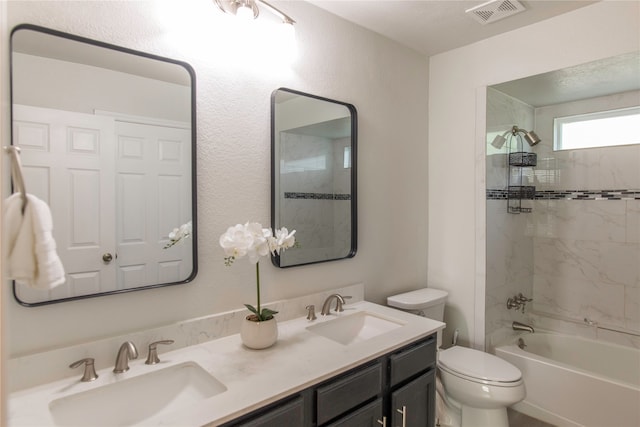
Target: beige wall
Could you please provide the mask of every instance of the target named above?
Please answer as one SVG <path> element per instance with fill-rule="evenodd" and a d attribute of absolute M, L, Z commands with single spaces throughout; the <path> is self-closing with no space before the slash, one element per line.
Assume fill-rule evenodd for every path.
<path fill-rule="evenodd" d="M 429 286 L 449 290 L 449 300 L 447 320 L 449 333 L 459 327 L 461 342 L 482 348 L 484 337 L 485 272 L 485 167 L 484 150 L 486 86 L 640 49 L 640 2 L 598 2 L 597 3 L 560 16 L 464 47 L 431 57 L 429 76 L 429 192 L 428 272 Z"/>
<path fill-rule="evenodd" d="M 199 274 L 192 284 L 27 309 L 15 303 L 9 286 L 3 286 L 4 309 L 12 326 L 5 340 L 10 356 L 24 355 L 51 348 L 135 331 L 238 308 L 254 301 L 255 271 L 245 259 L 225 268 L 218 238 L 230 225 L 250 220 L 270 224 L 270 97 L 273 90 L 283 86 L 355 104 L 359 118 L 359 251 L 354 259 L 280 270 L 265 259 L 260 265 L 264 301 L 275 301 L 364 281 L 367 299 L 383 303 L 387 295 L 423 286 L 426 282 L 426 179 L 427 59 L 380 36 L 342 20 L 304 2 L 283 2 L 278 5 L 296 19 L 297 58 L 289 67 L 272 59 L 280 50 L 276 44 L 262 47 L 262 51 L 234 57 L 233 28 L 211 1 L 191 0 L 185 1 L 65 2 L 8 2 L 9 27 L 2 32 L 3 41 L 15 24 L 28 22 L 187 62 L 195 69 L 197 83 Z"/>

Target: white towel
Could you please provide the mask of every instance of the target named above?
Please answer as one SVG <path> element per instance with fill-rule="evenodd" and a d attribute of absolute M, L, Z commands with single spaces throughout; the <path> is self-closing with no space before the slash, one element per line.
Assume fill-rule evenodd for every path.
<path fill-rule="evenodd" d="M 56 244 L 52 234 L 53 225 L 51 213 L 47 204 L 33 195 L 27 194 L 28 201 L 23 216 L 21 193 L 14 193 L 5 201 L 4 228 L 7 237 L 8 259 L 8 278 L 37 289 L 45 290 L 50 289 L 65 282 L 65 273 L 61 262 L 56 252 Z"/>

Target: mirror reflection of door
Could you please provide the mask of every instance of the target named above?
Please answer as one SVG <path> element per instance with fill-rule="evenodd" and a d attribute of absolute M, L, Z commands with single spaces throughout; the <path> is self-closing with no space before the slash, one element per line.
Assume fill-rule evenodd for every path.
<path fill-rule="evenodd" d="M 114 148 L 115 127 L 112 119 L 74 112 L 19 105 L 13 105 L 13 143 L 21 148 L 24 178 L 29 192 L 48 202 L 52 212 L 62 212 L 53 216 L 57 248 L 66 272 L 66 284 L 49 291 L 34 290 L 25 286 L 17 286 L 16 291 L 18 298 L 26 302 L 36 302 L 43 298 L 43 294 L 50 292 L 52 298 L 65 298 L 71 292 L 78 295 L 109 290 L 107 286 L 115 284 L 115 270 L 102 262 L 103 250 L 114 252 L 115 238 L 113 227 L 114 212 L 109 213 L 107 218 L 102 217 L 106 209 L 113 204 L 113 186 L 109 185 L 113 178 L 115 158 L 109 154 Z"/>
<path fill-rule="evenodd" d="M 290 230 L 296 229 L 296 247 L 274 258 L 274 263 L 280 267 L 286 267 L 354 257 L 356 249 L 356 188 L 355 184 L 356 124 L 356 110 L 352 105 L 287 89 L 278 89 L 273 96 L 272 140 L 273 183 L 272 218 L 274 228 L 286 227 Z"/>
<path fill-rule="evenodd" d="M 66 274 L 66 283 L 49 291 L 35 290 L 19 284 L 14 287 L 16 298 L 24 305 L 36 305 L 170 284 L 185 283 L 193 279 L 197 270 L 195 237 L 183 244 L 164 249 L 174 228 L 191 221 L 195 224 L 194 186 L 195 142 L 193 107 L 193 71 L 185 64 L 30 25 L 20 25 L 12 33 L 12 96 L 13 144 L 20 147 L 27 191 L 49 204 L 52 212 L 54 237 Z"/>

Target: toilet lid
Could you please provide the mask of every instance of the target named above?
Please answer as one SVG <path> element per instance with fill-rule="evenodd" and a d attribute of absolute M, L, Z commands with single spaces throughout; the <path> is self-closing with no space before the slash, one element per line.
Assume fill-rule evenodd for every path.
<path fill-rule="evenodd" d="M 455 346 L 448 349 L 439 351 L 439 363 L 442 368 L 454 374 L 458 374 L 473 379 L 502 383 L 511 383 L 521 380 L 522 375 L 519 369 L 506 361 L 495 356 L 481 351 L 459 346 Z"/>

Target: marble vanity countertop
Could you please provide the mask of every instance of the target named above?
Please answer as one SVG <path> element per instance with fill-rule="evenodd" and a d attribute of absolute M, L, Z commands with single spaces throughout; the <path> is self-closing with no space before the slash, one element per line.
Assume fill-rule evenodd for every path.
<path fill-rule="evenodd" d="M 149 419 L 134 425 L 191 426 L 218 425 L 228 421 L 334 376 L 416 340 L 429 335 L 444 328 L 444 323 L 421 317 L 369 302 L 362 301 L 344 306 L 344 312 L 324 316 L 318 315 L 317 320 L 310 321 L 302 317 L 279 323 L 279 335 L 277 343 L 270 348 L 262 350 L 250 350 L 242 345 L 239 334 L 233 335 L 161 354 L 161 363 L 156 365 L 144 365 L 144 355 L 130 362 L 130 370 L 121 374 L 115 374 L 109 369 L 98 370 L 99 378 L 92 382 L 80 382 L 78 378 L 61 380 L 12 393 L 8 402 L 8 421 L 10 426 L 57 426 L 49 410 L 50 401 L 91 390 L 185 362 L 195 362 L 223 384 L 227 390 L 219 394 L 181 407 L 158 418 Z M 310 326 L 353 314 L 360 311 L 364 311 L 397 321 L 403 325 L 386 333 L 350 345 L 343 345 L 305 329 Z"/>

